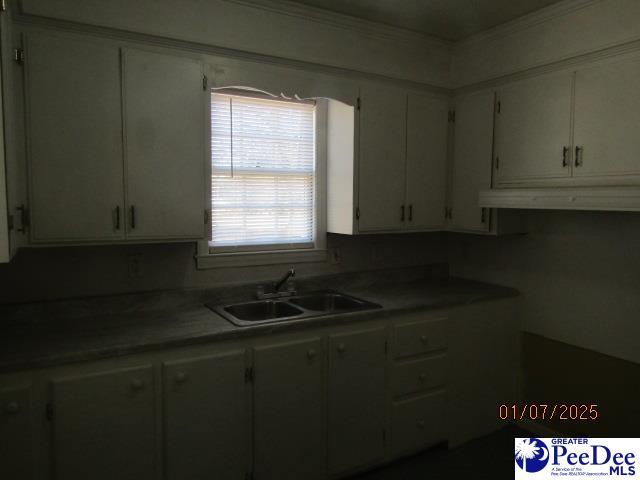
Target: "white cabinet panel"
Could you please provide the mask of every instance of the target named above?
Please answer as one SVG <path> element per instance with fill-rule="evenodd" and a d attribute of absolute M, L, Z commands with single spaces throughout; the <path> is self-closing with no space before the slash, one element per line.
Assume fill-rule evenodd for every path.
<path fill-rule="evenodd" d="M 375 464 L 383 458 L 384 452 L 385 405 L 386 383 L 385 367 L 386 363 L 385 347 L 386 333 L 383 327 L 331 335 L 329 341 L 329 467 L 331 474 L 342 473 Z"/>
<path fill-rule="evenodd" d="M 323 343 L 320 338 L 310 338 L 261 346 L 254 348 L 254 478 L 261 480 L 304 479 L 325 479 L 326 449 L 326 421 L 324 395 L 324 360 Z"/>
<path fill-rule="evenodd" d="M 494 93 L 490 91 L 484 91 L 455 98 L 455 127 L 453 151 L 452 179 L 451 188 L 451 217 L 450 226 L 452 230 L 485 232 L 489 230 L 489 221 L 486 213 L 478 205 L 478 197 L 479 191 L 491 188 L 493 143 L 494 107 Z"/>
<path fill-rule="evenodd" d="M 446 190 L 447 135 L 448 131 L 448 99 L 409 93 L 407 105 L 407 133 L 406 202 L 407 206 L 406 227 L 415 230 L 434 229 L 443 227 Z"/>
<path fill-rule="evenodd" d="M 607 177 L 611 180 L 624 175 L 640 175 L 640 139 L 638 135 L 640 127 L 640 58 L 637 54 L 632 56 L 607 62 L 593 67 L 581 69 L 576 72 L 574 140 L 575 148 L 579 149 L 574 160 L 573 177 Z"/>
<path fill-rule="evenodd" d="M 421 397 L 395 402 L 392 410 L 392 456 L 397 457 L 423 449 L 446 439 L 446 425 L 445 421 L 446 409 L 446 397 L 444 391 L 437 391 Z"/>
<path fill-rule="evenodd" d="M 564 149 L 571 146 L 571 103 L 573 74 L 564 72 L 538 76 L 506 85 L 498 90 L 499 111 L 496 117 L 496 149 L 495 154 L 498 159 L 498 183 L 527 182 L 532 183 L 550 179 L 565 178 L 570 175 L 570 160 Z"/>
<path fill-rule="evenodd" d="M 406 94 L 401 90 L 388 87 L 366 84 L 361 89 L 359 178 L 359 231 L 364 232 L 397 230 L 403 227 L 401 212 L 405 199 L 406 113 Z"/>
<path fill-rule="evenodd" d="M 6 479 L 27 480 L 34 478 L 34 470 L 32 410 L 31 389 L 30 385 L 0 388 L 0 478 Z"/>
<path fill-rule="evenodd" d="M 163 379 L 164 389 L 165 461 L 165 479 L 170 480 L 196 480 L 210 478 L 220 480 L 243 480 L 248 471 L 249 417 L 246 399 L 245 366 L 245 351 L 239 350 L 217 355 L 165 363 Z"/>
<path fill-rule="evenodd" d="M 32 222 L 32 240 L 38 242 L 50 242 L 117 239 L 123 237 L 122 222 L 118 226 L 116 209 L 122 209 L 123 192 L 122 139 L 119 51 L 115 45 L 100 44 L 86 39 L 75 39 L 30 33 L 26 41 L 26 86 Z"/>
<path fill-rule="evenodd" d="M 180 57 L 126 48 L 123 52 L 123 98 L 125 125 L 125 161 L 127 177 L 127 238 L 203 238 L 205 234 L 204 216 L 205 154 L 205 98 L 202 67 L 198 61 Z"/>
<path fill-rule="evenodd" d="M 142 366 L 134 368 L 56 379 L 52 381 L 54 478 L 68 480 L 111 480 L 116 478 L 120 480 L 135 480 L 156 479 L 155 387 L 152 366 Z"/>

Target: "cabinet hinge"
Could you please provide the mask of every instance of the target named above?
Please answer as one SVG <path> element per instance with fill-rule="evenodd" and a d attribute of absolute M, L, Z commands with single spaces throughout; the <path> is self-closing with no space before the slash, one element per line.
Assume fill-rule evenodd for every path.
<path fill-rule="evenodd" d="M 456 114 L 455 110 L 452 110 L 448 112 L 448 121 L 451 123 L 455 123 L 455 120 Z"/>
<path fill-rule="evenodd" d="M 208 79 L 206 75 L 203 75 L 202 84 L 202 89 L 206 91 L 208 83 Z"/>
<path fill-rule="evenodd" d="M 497 103 L 496 109 L 497 107 L 497 113 L 500 114 L 501 112 L 501 103 L 499 100 Z"/>
<path fill-rule="evenodd" d="M 25 58 L 25 54 L 23 49 L 21 48 L 15 48 L 14 51 L 14 61 L 20 65 L 24 64 Z"/>
<path fill-rule="evenodd" d="M 357 110 L 360 110 L 361 108 L 361 99 L 359 96 L 357 99 L 356 105 L 357 103 L 356 107 L 357 105 Z"/>
<path fill-rule="evenodd" d="M 355 214 L 355 218 L 358 219 L 360 218 L 360 211 L 359 207 L 356 207 Z"/>
<path fill-rule="evenodd" d="M 206 209 L 204 211 L 204 223 L 205 225 L 209 223 L 209 211 L 210 210 Z"/>
<path fill-rule="evenodd" d="M 46 405 L 45 412 L 45 416 L 47 421 L 52 421 L 53 419 L 53 407 L 51 403 L 47 403 Z"/>
<path fill-rule="evenodd" d="M 496 158 L 495 166 L 496 170 L 498 170 L 500 166 L 500 159 L 498 155 Z"/>
<path fill-rule="evenodd" d="M 245 370 L 245 382 L 249 383 L 253 381 L 254 379 L 254 371 L 253 367 L 247 367 Z"/>
<path fill-rule="evenodd" d="M 388 340 L 385 340 L 384 347 L 384 349 L 385 357 L 388 353 Z"/>

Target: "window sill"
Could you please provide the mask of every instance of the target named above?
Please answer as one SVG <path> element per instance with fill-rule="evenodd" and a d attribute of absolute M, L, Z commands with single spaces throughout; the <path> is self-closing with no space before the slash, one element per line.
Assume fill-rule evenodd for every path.
<path fill-rule="evenodd" d="M 270 265 L 303 263 L 324 262 L 327 258 L 327 251 L 322 249 L 306 250 L 293 250 L 273 251 L 230 253 L 210 254 L 206 249 L 203 253 L 199 252 L 196 256 L 196 265 L 198 270 L 217 268 Z"/>

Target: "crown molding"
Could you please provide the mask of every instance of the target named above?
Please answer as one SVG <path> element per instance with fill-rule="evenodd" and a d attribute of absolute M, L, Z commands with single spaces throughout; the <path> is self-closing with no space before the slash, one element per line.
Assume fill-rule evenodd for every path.
<path fill-rule="evenodd" d="M 455 44 L 454 42 L 411 30 L 391 26 L 324 9 L 287 0 L 223 0 L 226 2 L 241 5 L 252 8 L 256 8 L 271 12 L 289 16 L 333 27 L 354 31 L 369 36 L 400 43 L 424 46 L 447 50 L 451 50 Z"/>
<path fill-rule="evenodd" d="M 556 18 L 567 15 L 600 2 L 603 0 L 563 0 L 561 1 L 491 28 L 470 36 L 455 43 L 453 48 L 460 48 L 469 47 L 490 40 L 499 39 L 514 33 L 522 32 L 522 31 L 544 23 Z"/>

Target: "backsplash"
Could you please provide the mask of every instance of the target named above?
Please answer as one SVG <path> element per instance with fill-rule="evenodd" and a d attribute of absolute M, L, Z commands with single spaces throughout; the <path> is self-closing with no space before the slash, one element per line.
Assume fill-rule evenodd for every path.
<path fill-rule="evenodd" d="M 288 265 L 221 268 L 197 271 L 195 264 L 195 243 L 178 244 L 167 244 L 34 248 L 21 250 L 11 263 L 0 265 L 0 303 L 10 303 L 184 288 L 199 288 L 267 281 L 280 277 Z M 295 265 L 298 278 L 337 273 L 445 263 L 447 259 L 446 233 L 417 233 L 416 234 L 347 236 L 328 234 L 328 251 L 338 253 L 338 262 L 304 263 Z M 139 261 L 139 274 L 130 271 L 131 256 L 136 256 Z"/>

